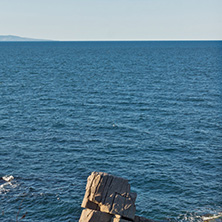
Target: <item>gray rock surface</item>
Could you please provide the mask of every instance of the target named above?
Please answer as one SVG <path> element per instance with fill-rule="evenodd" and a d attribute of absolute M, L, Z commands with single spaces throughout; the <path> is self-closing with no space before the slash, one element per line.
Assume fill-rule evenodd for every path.
<path fill-rule="evenodd" d="M 127 180 L 125 179 L 113 176 L 106 173 L 98 172 L 92 172 L 90 176 L 88 177 L 87 182 L 85 195 L 81 207 L 86 208 L 82 212 L 79 222 L 158 222 L 153 220 L 138 216 L 135 216 L 136 207 L 135 206 L 136 197 L 136 193 L 130 193 L 130 186 Z M 222 214 L 215 215 L 207 214 L 200 217 L 203 222 L 222 222 Z M 15 178 L 12 176 L 6 176 L 1 178 L 0 177 L 0 182 L 3 181 L 8 183 Z M 172 220 L 167 220 L 161 222 L 168 222 Z M 1 188 L 4 184 L 0 186 Z"/>
<path fill-rule="evenodd" d="M 120 215 L 130 219 L 134 219 L 136 209 L 135 205 L 136 195 L 135 193 L 130 193 L 130 186 L 127 180 L 125 179 L 113 176 L 106 173 L 92 172 L 92 174 L 88 177 L 87 182 L 85 195 L 81 207 L 108 213 L 115 215 Z"/>
<path fill-rule="evenodd" d="M 79 222 L 111 222 L 112 218 L 112 215 L 102 212 L 89 209 L 84 209 L 82 212 Z"/>
<path fill-rule="evenodd" d="M 87 180 L 86 189 L 85 195 L 81 207 L 86 208 L 82 212 L 79 222 L 156 222 L 154 221 L 143 217 L 135 216 L 136 209 L 135 204 L 137 193 L 130 193 L 130 186 L 127 180 L 122 178 L 116 177 L 106 173 L 98 172 L 92 172 Z"/>
<path fill-rule="evenodd" d="M 134 221 L 135 222 L 156 222 L 154 220 L 148 219 L 143 217 L 135 216 Z"/>

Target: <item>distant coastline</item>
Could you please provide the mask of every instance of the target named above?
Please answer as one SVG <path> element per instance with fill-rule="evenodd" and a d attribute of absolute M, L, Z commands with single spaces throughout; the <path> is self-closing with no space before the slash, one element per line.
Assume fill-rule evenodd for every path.
<path fill-rule="evenodd" d="M 52 40 L 40 39 L 30 38 L 17 36 L 11 35 L 0 35 L 0 42 L 27 42 L 25 41 L 33 42 L 37 42 L 42 41 L 40 42 L 44 41 L 46 42 L 50 41 L 54 41 Z"/>
<path fill-rule="evenodd" d="M 30 38 L 12 35 L 0 35 L 0 42 L 185 42 L 183 41 L 190 42 L 199 42 L 199 41 L 203 42 L 207 41 L 208 43 L 209 41 L 216 42 L 214 41 L 218 42 L 222 41 L 222 39 L 83 39 L 65 40 L 50 40 L 44 39 Z"/>

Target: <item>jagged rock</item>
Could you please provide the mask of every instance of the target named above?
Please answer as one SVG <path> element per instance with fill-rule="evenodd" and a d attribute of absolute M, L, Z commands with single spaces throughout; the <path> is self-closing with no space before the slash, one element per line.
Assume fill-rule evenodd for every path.
<path fill-rule="evenodd" d="M 94 210 L 90 209 L 84 209 L 82 212 L 79 222 L 132 222 L 126 219 L 122 219 L 121 216 L 117 215 L 113 215 L 99 211 Z"/>
<path fill-rule="evenodd" d="M 135 206 L 136 194 L 130 192 L 130 186 L 127 180 L 117 177 L 110 175 L 106 173 L 93 172 L 87 179 L 86 192 L 82 203 L 82 207 L 100 211 L 112 214 L 120 215 L 126 218 L 134 219 L 136 210 Z"/>
<path fill-rule="evenodd" d="M 111 221 L 112 222 L 129 222 L 133 221 L 129 219 L 129 220 L 124 218 L 124 219 L 119 215 L 114 215 Z"/>
<path fill-rule="evenodd" d="M 117 218 L 116 218 L 114 217 L 111 222 L 133 222 L 128 220 L 127 219 Z"/>
<path fill-rule="evenodd" d="M 112 218 L 112 215 L 111 215 L 107 213 L 102 212 L 89 209 L 84 209 L 82 212 L 79 222 L 111 222 Z"/>
<path fill-rule="evenodd" d="M 143 217 L 135 216 L 136 207 L 135 209 L 136 193 L 130 193 L 130 186 L 127 180 L 104 173 L 100 172 L 92 172 L 90 176 L 88 177 L 87 182 L 85 195 L 83 199 L 82 206 L 84 208 L 89 208 L 83 210 L 79 222 L 156 222 Z"/>

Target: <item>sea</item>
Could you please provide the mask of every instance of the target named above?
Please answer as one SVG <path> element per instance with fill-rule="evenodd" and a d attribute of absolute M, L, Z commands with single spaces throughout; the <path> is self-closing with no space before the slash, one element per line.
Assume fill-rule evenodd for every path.
<path fill-rule="evenodd" d="M 81 203 L 84 195 L 87 178 L 93 171 L 105 172 L 129 180 L 132 192 L 137 192 L 136 214 L 154 220 L 187 221 L 199 221 L 201 216 L 205 214 L 219 215 L 222 211 L 222 41 L 94 41 L 90 42 L 0 42 L 0 179 L 0 191 L 0 221 L 6 222 L 11 221 L 47 221 L 66 221 L 77 222 L 81 214 Z"/>

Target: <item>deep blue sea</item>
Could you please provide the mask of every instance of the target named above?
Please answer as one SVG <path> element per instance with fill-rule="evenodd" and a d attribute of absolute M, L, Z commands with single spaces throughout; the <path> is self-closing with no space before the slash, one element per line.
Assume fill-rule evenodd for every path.
<path fill-rule="evenodd" d="M 77 222 L 81 213 L 81 203 L 84 195 L 87 178 L 92 171 L 101 171 L 128 179 L 132 190 L 138 194 L 136 204 L 138 215 L 157 220 L 169 218 L 179 221 L 198 221 L 198 216 L 207 213 L 222 213 L 222 41 L 158 41 L 156 42 L 14 42 L 0 43 L 0 177 L 8 175 L 15 177 L 10 183 L 0 186 L 0 221 L 15 221 L 26 215 L 21 221 L 68 221 Z"/>

